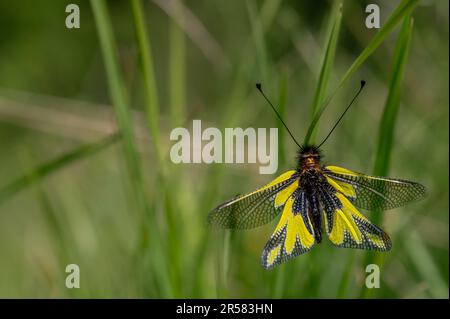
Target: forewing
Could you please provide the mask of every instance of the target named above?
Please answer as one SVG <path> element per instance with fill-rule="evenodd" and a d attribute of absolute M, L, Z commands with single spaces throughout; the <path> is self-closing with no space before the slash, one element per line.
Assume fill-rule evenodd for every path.
<path fill-rule="evenodd" d="M 240 195 L 216 207 L 208 216 L 208 222 L 211 226 L 229 229 L 231 228 L 240 229 L 247 229 L 257 227 L 267 223 L 279 214 L 283 205 L 298 185 L 298 175 L 294 169 L 281 175 L 270 183 L 250 193 L 244 195 Z"/>
<path fill-rule="evenodd" d="M 324 187 L 321 190 L 321 203 L 323 207 L 325 224 L 325 228 L 329 239 L 333 244 L 339 247 L 364 249 L 369 250 L 386 251 L 390 250 L 392 245 L 389 236 L 382 230 L 370 222 L 365 216 L 361 214 L 345 195 L 330 188 Z"/>
<path fill-rule="evenodd" d="M 283 213 L 277 226 L 264 248 L 261 258 L 262 266 L 266 269 L 270 269 L 284 262 L 310 250 L 315 243 L 313 226 L 308 216 L 309 205 L 303 192 L 298 188 L 293 195 L 288 198 L 284 206 Z"/>
<path fill-rule="evenodd" d="M 330 185 L 349 198 L 355 206 L 363 209 L 372 210 L 386 210 L 402 206 L 410 202 L 419 200 L 425 197 L 426 193 L 425 187 L 418 183 L 405 180 L 370 176 L 355 172 L 342 168 L 334 166 L 327 166 L 324 172 Z"/>

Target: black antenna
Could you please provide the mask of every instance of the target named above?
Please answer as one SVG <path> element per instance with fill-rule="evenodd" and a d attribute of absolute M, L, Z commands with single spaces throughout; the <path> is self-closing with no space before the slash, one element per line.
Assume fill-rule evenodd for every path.
<path fill-rule="evenodd" d="M 262 90 L 261 83 L 256 83 L 256 87 L 260 92 L 271 107 L 274 112 L 275 112 L 279 119 L 282 123 L 288 132 L 295 143 L 301 148 L 301 146 L 294 137 L 293 135 L 281 117 L 273 105 Z"/>
<path fill-rule="evenodd" d="M 346 113 L 350 107 L 359 95 L 364 87 L 366 83 L 363 79 L 360 84 L 360 87 L 358 91 L 351 101 L 350 103 L 342 114 L 337 121 L 328 134 L 325 138 L 317 147 L 318 148 L 320 148 L 330 136 L 339 123 Z"/>

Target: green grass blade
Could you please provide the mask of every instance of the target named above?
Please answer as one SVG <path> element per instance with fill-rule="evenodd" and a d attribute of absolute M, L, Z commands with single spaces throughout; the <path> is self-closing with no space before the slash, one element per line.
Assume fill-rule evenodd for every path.
<path fill-rule="evenodd" d="M 51 232 L 51 237 L 53 240 L 51 248 L 54 251 L 57 258 L 58 268 L 63 269 L 75 258 L 73 253 L 74 247 L 67 244 L 73 239 L 65 228 L 64 224 L 61 220 L 61 209 L 56 209 L 53 205 L 49 196 L 45 191 L 41 184 L 42 180 L 40 180 L 36 185 L 36 200 L 38 203 L 43 214 L 45 220 Z M 83 292 L 78 289 L 64 289 L 68 298 L 78 298 L 82 297 Z M 64 274 L 58 273 L 56 278 L 64 282 Z"/>
<path fill-rule="evenodd" d="M 116 119 L 123 136 L 125 146 L 124 153 L 127 163 L 127 168 L 136 202 L 138 208 L 141 213 L 141 224 L 139 229 L 141 241 L 139 245 L 138 254 L 145 255 L 149 250 L 149 244 L 152 244 L 151 253 L 159 257 L 150 259 L 153 267 L 153 272 L 146 269 L 147 274 L 153 274 L 158 283 L 161 290 L 161 294 L 169 297 L 173 295 L 172 289 L 168 275 L 168 269 L 164 255 L 163 242 L 160 231 L 156 223 L 156 218 L 150 207 L 146 197 L 145 186 L 140 161 L 135 144 L 133 127 L 132 126 L 128 101 L 118 61 L 116 45 L 113 35 L 112 27 L 105 0 L 91 0 L 91 6 L 93 11 L 106 71 L 110 96 L 115 111 Z M 157 118 L 152 118 L 151 121 L 157 121 Z"/>
<path fill-rule="evenodd" d="M 417 233 L 418 232 L 413 231 L 410 236 L 410 240 L 405 242 L 405 246 L 406 250 L 416 267 L 421 276 L 427 283 L 427 289 L 432 298 L 449 298 L 448 282 L 444 280 L 434 260 L 434 256 L 431 254 L 426 245 Z"/>
<path fill-rule="evenodd" d="M 172 1 L 170 5 L 172 6 L 175 14 L 170 15 L 169 36 L 169 63 L 168 68 L 169 84 L 169 115 L 171 126 L 176 127 L 183 125 L 186 119 L 186 56 L 186 37 L 181 26 L 185 17 L 185 13 L 181 3 L 177 1 Z M 170 177 L 161 183 L 167 184 L 165 188 L 167 221 L 168 225 L 168 235 L 167 239 L 170 247 L 170 256 L 174 279 L 181 284 L 177 287 L 178 296 L 186 295 L 186 282 L 193 280 L 190 275 L 185 275 L 187 271 L 183 271 L 181 259 L 188 258 L 188 254 L 180 245 L 180 237 L 184 236 L 184 228 L 182 225 L 185 218 L 190 218 L 186 215 L 184 207 L 178 207 L 178 201 L 174 198 L 174 194 L 182 191 L 180 184 L 177 179 L 184 179 L 184 172 L 180 166 L 175 166 L 170 169 Z M 185 281 L 182 286 L 181 281 Z"/>
<path fill-rule="evenodd" d="M 230 254 L 231 236 L 231 232 L 229 231 L 224 233 L 224 239 L 223 245 L 222 270 L 222 285 L 223 297 L 225 298 L 230 295 L 229 294 L 229 278 L 230 258 Z"/>
<path fill-rule="evenodd" d="M 313 119 L 326 97 L 328 85 L 333 67 L 338 40 L 341 27 L 342 13 L 342 2 L 336 2 L 336 6 L 330 16 L 330 20 L 329 25 L 331 26 L 328 37 L 325 52 L 323 59 L 318 82 L 317 85 L 311 110 L 311 114 Z M 310 136 L 307 135 L 305 139 L 305 144 L 314 142 L 316 129 Z"/>
<path fill-rule="evenodd" d="M 408 15 L 404 19 L 402 27 L 397 40 L 391 74 L 388 95 L 379 127 L 376 158 L 373 173 L 379 176 L 388 176 L 390 159 L 398 110 L 400 105 L 400 99 L 401 87 L 405 65 L 407 58 L 412 34 L 413 24 L 412 18 Z M 376 254 L 372 252 L 368 252 L 365 259 L 365 264 L 375 263 L 381 268 L 384 263 L 385 254 L 380 253 Z M 371 219 L 373 223 L 377 225 L 381 224 L 382 213 L 378 211 L 371 214 Z M 372 294 L 372 290 L 363 288 L 361 293 L 365 298 Z"/>
<path fill-rule="evenodd" d="M 277 299 L 279 299 L 283 297 L 285 278 L 286 269 L 287 268 L 283 267 L 282 268 L 278 268 L 275 270 L 276 272 L 274 283 L 273 287 L 272 298 Z"/>
<path fill-rule="evenodd" d="M 182 126 L 186 120 L 186 90 L 187 86 L 186 81 L 186 37 L 180 26 L 182 22 L 176 19 L 184 19 L 182 7 L 179 2 L 173 1 L 174 11 L 179 13 L 171 16 L 169 30 L 169 90 L 170 94 L 169 101 L 169 115 L 171 126 L 176 127 Z M 174 270 L 173 271 L 179 286 L 176 290 L 180 297 L 187 295 L 187 285 L 192 287 L 193 283 L 189 285 L 194 279 L 182 268 L 182 260 L 191 254 L 180 246 L 180 237 L 185 236 L 185 228 L 182 223 L 189 217 L 176 199 L 173 194 L 182 191 L 178 179 L 185 179 L 184 172 L 179 165 L 170 169 L 171 176 L 168 180 L 170 184 L 166 190 L 167 201 L 174 206 L 167 210 L 171 214 L 168 214 L 168 239 L 170 243 L 171 258 Z M 175 176 L 178 178 L 171 178 Z"/>
<path fill-rule="evenodd" d="M 379 128 L 379 133 L 377 147 L 377 154 L 373 171 L 374 175 L 383 176 L 387 175 L 389 171 L 390 158 L 394 136 L 395 125 L 400 104 L 401 82 L 403 77 L 404 69 L 407 58 L 411 37 L 413 20 L 408 17 L 405 20 L 399 39 L 395 53 L 394 61 L 389 88 L 389 92 Z"/>
<path fill-rule="evenodd" d="M 169 53 L 169 85 L 171 94 L 170 95 L 170 118 L 172 127 L 176 127 L 182 125 L 185 120 L 186 115 L 185 111 L 186 95 L 186 38 L 181 28 L 175 19 L 176 15 L 171 18 L 169 30 L 169 44 L 170 48 Z M 178 2 L 173 2 L 175 10 L 179 11 L 181 16 L 182 11 Z"/>
<path fill-rule="evenodd" d="M 403 20 L 405 16 L 409 15 L 418 1 L 419 0 L 403 0 L 400 4 L 394 11 L 389 18 L 380 29 L 373 38 L 363 51 L 353 63 L 344 75 L 340 81 L 337 89 L 341 87 L 359 68 L 367 59 L 384 41 L 387 37 L 392 31 L 399 22 Z"/>
<path fill-rule="evenodd" d="M 401 87 L 405 65 L 407 60 L 408 53 L 412 34 L 413 21 L 408 15 L 404 20 L 401 32 L 400 32 L 396 47 L 394 54 L 394 60 L 391 73 L 388 95 L 379 127 L 376 157 L 373 173 L 374 175 L 383 176 L 388 175 L 389 171 L 390 156 L 393 143 L 397 116 L 400 104 Z M 375 223 L 380 223 L 382 214 L 374 214 L 373 218 Z"/>
<path fill-rule="evenodd" d="M 141 0 L 131 0 L 131 4 L 137 40 L 144 83 L 144 93 L 145 93 L 147 121 L 148 126 L 153 139 L 153 146 L 155 150 L 158 161 L 161 161 L 162 154 L 159 135 L 159 120 L 158 97 L 158 93 L 156 83 L 150 42 L 148 33 L 145 25 L 145 21 L 143 12 L 143 8 Z"/>
<path fill-rule="evenodd" d="M 348 288 L 352 279 L 351 276 L 353 268 L 352 267 L 355 257 L 355 251 L 350 251 L 348 256 L 347 259 L 345 269 L 342 276 L 338 287 L 337 294 L 336 298 L 341 299 L 347 297 L 347 294 Z"/>
<path fill-rule="evenodd" d="M 144 78 L 144 82 L 146 102 L 146 109 L 148 125 L 153 138 L 155 151 L 159 169 L 157 172 L 160 186 L 154 195 L 156 203 L 159 198 L 163 198 L 164 209 L 168 229 L 165 234 L 170 262 L 167 262 L 171 273 L 171 280 L 173 284 L 173 291 L 176 297 L 181 297 L 181 271 L 179 247 L 180 243 L 179 237 L 181 231 L 178 218 L 174 214 L 178 209 L 174 206 L 176 202 L 171 197 L 176 185 L 169 185 L 171 180 L 168 176 L 167 166 L 165 164 L 162 157 L 159 133 L 159 120 L 158 99 L 149 34 L 146 27 L 145 17 L 143 12 L 144 8 L 141 0 L 131 0 L 132 9 L 140 55 L 142 72 Z M 171 105 L 171 119 L 174 120 L 174 112 L 181 110 L 183 97 L 175 98 L 179 94 L 183 94 L 184 85 L 183 75 L 171 69 L 171 76 L 170 80 L 173 85 L 175 90 L 171 91 L 171 104 L 181 104 L 174 109 L 175 105 Z M 183 38 L 183 34 L 176 24 L 174 29 L 176 39 L 173 40 L 178 47 L 171 49 L 171 55 L 176 55 L 169 60 L 176 65 L 171 65 L 171 68 L 182 67 L 184 53 L 177 51 L 180 47 L 178 38 Z M 178 52 L 172 53 L 173 49 Z M 178 118 L 179 124 L 182 119 Z M 177 114 L 178 117 L 183 114 Z"/>
<path fill-rule="evenodd" d="M 54 252 L 58 266 L 64 269 L 69 262 L 70 264 L 70 257 L 73 252 L 73 249 L 69 249 L 70 233 L 65 229 L 61 209 L 57 210 L 55 209 L 51 200 L 44 189 L 43 182 L 44 178 L 41 178 L 39 170 L 33 169 L 31 165 L 36 161 L 33 155 L 27 150 L 24 152 L 20 152 L 20 157 L 24 164 L 24 170 L 28 171 L 28 173 L 25 177 L 29 179 L 29 185 L 34 185 L 30 188 L 34 190 L 36 199 L 42 213 L 42 217 L 48 227 L 49 232 L 49 236 L 53 239 L 49 248 Z M 58 272 L 48 276 L 54 276 L 55 280 L 64 281 L 63 274 Z M 77 296 L 77 292 L 73 291 L 67 291 L 66 295 L 71 298 L 72 298 Z M 69 290 L 79 290 L 77 289 L 66 289 Z"/>
<path fill-rule="evenodd" d="M 253 41 L 254 41 L 256 56 L 257 63 L 262 83 L 268 83 L 268 71 L 269 67 L 266 46 L 264 36 L 263 22 L 262 21 L 261 15 L 257 10 L 256 6 L 255 1 L 251 0 L 246 2 L 247 6 L 247 10 L 251 26 L 252 34 Z"/>
<path fill-rule="evenodd" d="M 35 183 L 53 173 L 77 161 L 88 157 L 91 155 L 95 154 L 118 141 L 121 136 L 117 133 L 116 133 L 100 141 L 93 143 L 83 145 L 75 149 L 38 166 L 16 179 L 0 189 L 0 204 L 20 191 Z"/>
<path fill-rule="evenodd" d="M 310 142 L 317 124 L 321 116 L 328 105 L 330 100 L 336 93 L 360 67 L 385 40 L 399 22 L 411 12 L 418 0 L 403 0 L 380 29 L 374 37 L 352 64 L 341 79 L 338 85 L 328 97 L 322 105 L 322 106 L 316 113 L 308 129 L 305 139 L 305 144 Z"/>
<path fill-rule="evenodd" d="M 116 118 L 120 131 L 122 132 L 125 145 L 124 151 L 127 162 L 129 172 L 134 182 L 136 189 L 143 189 L 141 181 L 141 170 L 134 139 L 134 133 L 129 112 L 128 99 L 125 90 L 118 60 L 116 45 L 113 36 L 111 23 L 105 1 L 101 0 L 96 1 L 91 0 L 91 4 L 98 33 L 102 53 L 106 71 L 110 97 L 114 107 Z"/>

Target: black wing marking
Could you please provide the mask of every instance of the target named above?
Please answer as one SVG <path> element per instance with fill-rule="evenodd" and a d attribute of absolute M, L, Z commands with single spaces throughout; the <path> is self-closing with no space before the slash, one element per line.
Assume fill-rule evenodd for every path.
<path fill-rule="evenodd" d="M 391 249 L 392 245 L 390 238 L 384 231 L 370 222 L 365 216 L 361 214 L 345 195 L 327 187 L 322 187 L 320 191 L 320 195 L 323 208 L 325 223 L 325 227 L 329 240 L 335 245 L 339 247 L 381 251 L 387 251 Z"/>
<path fill-rule="evenodd" d="M 307 252 L 312 248 L 315 243 L 314 229 L 310 220 L 308 212 L 310 205 L 307 200 L 304 192 L 298 189 L 289 197 L 284 206 L 283 213 L 278 224 L 266 245 L 261 256 L 261 263 L 264 269 L 270 269 L 299 255 Z"/>

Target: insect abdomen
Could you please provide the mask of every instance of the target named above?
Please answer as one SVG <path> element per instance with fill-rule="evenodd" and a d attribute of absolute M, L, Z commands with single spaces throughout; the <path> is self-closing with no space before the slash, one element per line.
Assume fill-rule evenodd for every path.
<path fill-rule="evenodd" d="M 313 194 L 310 199 L 311 205 L 310 204 L 312 217 L 311 219 L 313 224 L 314 232 L 315 239 L 316 243 L 320 243 L 322 241 L 322 237 L 321 230 L 322 229 L 321 224 L 321 218 L 319 201 L 315 194 Z"/>

